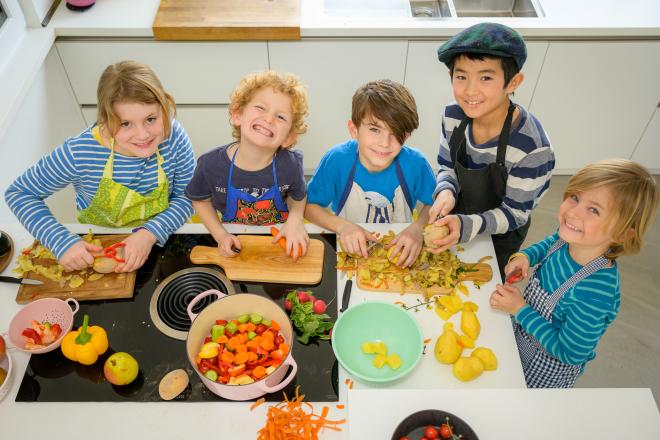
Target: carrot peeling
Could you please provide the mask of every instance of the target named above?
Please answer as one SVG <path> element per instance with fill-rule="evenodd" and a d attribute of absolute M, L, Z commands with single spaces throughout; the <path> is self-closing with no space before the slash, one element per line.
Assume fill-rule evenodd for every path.
<path fill-rule="evenodd" d="M 303 402 L 304 396 L 299 393 L 299 386 L 297 386 L 295 396 L 290 401 L 284 393 L 284 401 L 268 408 L 266 425 L 258 431 L 257 440 L 318 440 L 318 434 L 321 429 L 328 429 L 338 431 L 343 430 L 337 426 L 346 422 L 346 419 L 336 420 L 328 420 L 327 416 L 330 408 L 324 405 L 321 414 L 316 414 L 313 406 L 308 402 Z"/>
<path fill-rule="evenodd" d="M 342 404 L 338 404 L 336 405 L 335 405 L 337 409 L 344 409 L 345 407 L 346 406 Z"/>
<path fill-rule="evenodd" d="M 426 344 L 430 343 L 432 339 L 430 338 L 426 338 L 428 339 L 424 339 L 423 343 Z"/>
<path fill-rule="evenodd" d="M 260 398 L 256 401 L 250 406 L 250 410 L 253 410 L 265 402 L 265 398 L 261 397 L 263 398 Z"/>

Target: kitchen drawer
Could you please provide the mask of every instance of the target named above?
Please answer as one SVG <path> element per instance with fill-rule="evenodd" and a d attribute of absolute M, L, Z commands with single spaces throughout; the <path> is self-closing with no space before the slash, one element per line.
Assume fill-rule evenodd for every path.
<path fill-rule="evenodd" d="M 183 126 L 191 140 L 196 158 L 214 147 L 228 143 L 232 141 L 232 129 L 228 119 L 227 106 L 203 106 L 181 105 L 177 107 L 177 119 Z M 82 110 L 87 125 L 94 123 L 96 119 L 96 106 L 85 106 Z"/>
<path fill-rule="evenodd" d="M 96 90 L 99 77 L 105 68 L 110 64 L 121 60 L 130 59 L 141 61 L 149 65 L 159 77 L 166 90 L 173 95 L 178 104 L 228 104 L 231 91 L 245 74 L 268 68 L 267 42 L 163 42 L 138 40 L 134 41 L 109 41 L 77 40 L 56 42 L 56 46 L 79 104 L 96 104 Z"/>

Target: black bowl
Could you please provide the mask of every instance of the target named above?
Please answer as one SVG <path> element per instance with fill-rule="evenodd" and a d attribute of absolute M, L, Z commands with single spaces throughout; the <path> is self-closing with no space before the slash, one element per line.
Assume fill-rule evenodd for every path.
<path fill-rule="evenodd" d="M 0 257 L 1 257 L 7 254 L 11 249 L 11 243 L 7 234 L 1 231 L 0 232 Z"/>
<path fill-rule="evenodd" d="M 396 428 L 391 438 L 393 440 L 400 440 L 401 437 L 407 437 L 411 440 L 417 440 L 424 437 L 424 431 L 426 427 L 430 425 L 439 428 L 442 424 L 447 423 L 447 418 L 455 436 L 462 435 L 462 439 L 467 440 L 478 440 L 477 436 L 470 426 L 462 419 L 450 413 L 439 410 L 429 409 L 416 412 L 405 418 Z"/>

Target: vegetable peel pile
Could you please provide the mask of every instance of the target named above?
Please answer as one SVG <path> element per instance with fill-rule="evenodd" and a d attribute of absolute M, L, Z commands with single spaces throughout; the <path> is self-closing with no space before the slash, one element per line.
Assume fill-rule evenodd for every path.
<path fill-rule="evenodd" d="M 469 272 L 476 271 L 473 265 L 464 263 L 453 253 L 448 250 L 435 255 L 429 251 L 427 245 L 423 247 L 414 264 L 408 268 L 403 268 L 396 265 L 398 255 L 392 255 L 391 249 L 386 248 L 395 237 L 394 231 L 390 231 L 379 238 L 378 244 L 373 247 L 367 259 L 344 252 L 338 252 L 338 258 L 337 269 L 346 272 L 350 280 L 356 274 L 359 283 L 366 287 L 388 289 L 395 286 L 400 288 L 402 294 L 408 292 L 415 291 L 423 293 L 426 297 L 436 294 L 449 294 L 458 286 L 462 276 Z M 487 261 L 490 257 L 481 258 L 480 263 Z M 431 294 L 428 289 L 435 289 Z M 476 280 L 474 285 L 480 285 Z"/>
<path fill-rule="evenodd" d="M 69 272 L 65 271 L 64 267 L 58 263 L 55 257 L 48 248 L 37 242 L 33 246 L 23 249 L 18 259 L 18 266 L 12 272 L 21 278 L 25 277 L 29 272 L 33 272 L 59 284 L 62 289 L 68 282 L 68 287 L 74 289 L 79 287 L 87 281 L 94 281 L 103 277 L 103 274 L 94 272 L 91 268 L 73 272 Z M 101 240 L 93 237 L 91 231 L 82 237 L 84 241 L 102 247 Z"/>
<path fill-rule="evenodd" d="M 296 389 L 295 397 L 290 400 L 284 392 L 284 401 L 268 408 L 266 425 L 258 431 L 257 440 L 317 440 L 320 429 L 328 429 L 338 431 L 343 430 L 337 426 L 346 422 L 346 419 L 336 420 L 331 420 L 327 419 L 329 408 L 324 405 L 320 414 L 315 414 L 313 405 L 307 402 L 303 402 L 305 396 L 299 393 L 299 385 Z"/>

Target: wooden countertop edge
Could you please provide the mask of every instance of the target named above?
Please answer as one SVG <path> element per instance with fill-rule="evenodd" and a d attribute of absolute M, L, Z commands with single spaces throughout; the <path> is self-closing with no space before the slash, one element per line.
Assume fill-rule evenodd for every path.
<path fill-rule="evenodd" d="M 220 41 L 225 40 L 229 41 L 282 40 L 301 40 L 300 27 L 206 27 L 202 26 L 186 27 L 160 27 L 154 26 L 152 29 L 155 40 L 165 40 L 170 41 L 174 40 L 197 41 Z"/>

